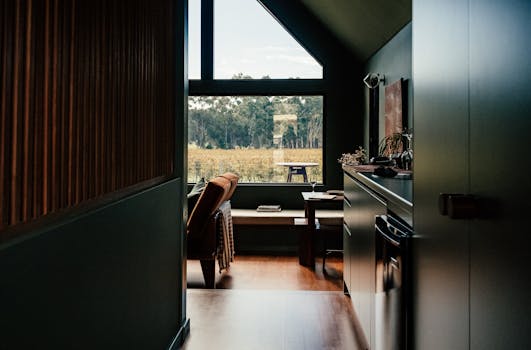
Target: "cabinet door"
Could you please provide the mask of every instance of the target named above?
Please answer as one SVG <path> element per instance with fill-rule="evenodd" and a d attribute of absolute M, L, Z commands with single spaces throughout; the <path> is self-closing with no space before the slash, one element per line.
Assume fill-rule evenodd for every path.
<path fill-rule="evenodd" d="M 352 277 L 356 273 L 352 271 L 353 250 L 352 252 L 353 245 L 352 230 L 353 223 L 355 219 L 355 208 L 352 207 L 352 203 L 355 202 L 355 196 L 356 186 L 354 180 L 346 174 L 344 176 L 344 239 L 343 243 L 344 255 L 344 261 L 343 265 L 344 267 L 343 276 L 345 284 L 351 297 L 354 292 L 353 279 Z M 354 298 L 352 300 L 354 304 Z"/>
<path fill-rule="evenodd" d="M 375 217 L 386 213 L 386 206 L 382 199 L 381 199 L 360 184 L 358 188 L 356 207 L 357 206 L 355 225 L 352 232 L 355 239 L 355 253 L 358 273 L 357 280 L 357 313 L 366 336 L 370 344 L 374 344 L 374 306 L 375 284 L 375 223 Z"/>
<path fill-rule="evenodd" d="M 351 279 L 351 237 L 351 232 L 349 227 L 344 221 L 343 226 L 343 270 L 344 288 L 344 292 L 350 294 L 352 290 Z"/>
<path fill-rule="evenodd" d="M 414 204 L 415 253 L 414 258 L 414 336 L 416 349 L 531 349 L 528 318 L 531 313 L 529 267 L 531 257 L 529 228 L 531 181 L 528 158 L 531 102 L 531 72 L 529 62 L 531 55 L 531 2 L 520 0 L 451 0 L 445 1 L 424 0 L 413 2 L 413 49 L 415 157 Z M 470 220 L 455 220 L 439 215 L 437 197 L 443 193 L 470 193 L 478 198 L 479 216 Z"/>
<path fill-rule="evenodd" d="M 531 1 L 511 0 L 494 0 L 486 1 L 470 0 L 470 175 L 471 193 L 477 197 L 480 209 L 480 216 L 470 221 L 470 349 L 531 349 L 529 317 L 531 310 L 529 292 L 531 285 L 529 270 L 531 258 L 529 226 L 531 183 L 529 156 L 531 121 L 531 46 L 529 40 L 531 36 Z"/>
<path fill-rule="evenodd" d="M 372 343 L 374 324 L 374 304 L 375 282 L 375 216 L 387 213 L 384 201 L 378 197 L 369 189 L 357 181 L 346 175 L 345 182 L 346 196 L 350 203 L 350 209 L 345 215 L 345 219 L 351 234 L 350 241 L 350 245 L 347 249 L 350 262 L 350 268 L 347 267 L 350 273 L 350 293 L 356 313 L 365 335 L 367 343 Z"/>
<path fill-rule="evenodd" d="M 426 0 L 413 2 L 413 65 L 414 87 L 414 228 L 416 235 L 414 239 L 413 260 L 414 337 L 415 349 L 452 350 L 469 350 L 468 276 L 468 224 L 462 220 L 450 220 L 438 213 L 438 197 L 441 192 L 454 193 L 468 193 L 468 119 L 468 66 L 467 61 L 468 3 L 461 0 Z"/>

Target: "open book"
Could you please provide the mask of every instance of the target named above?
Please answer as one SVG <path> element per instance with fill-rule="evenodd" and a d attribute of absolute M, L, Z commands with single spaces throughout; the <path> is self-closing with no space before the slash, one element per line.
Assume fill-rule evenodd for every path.
<path fill-rule="evenodd" d="M 317 192 L 309 194 L 308 199 L 332 199 L 336 197 L 337 196 L 333 194 L 329 194 L 321 192 Z"/>

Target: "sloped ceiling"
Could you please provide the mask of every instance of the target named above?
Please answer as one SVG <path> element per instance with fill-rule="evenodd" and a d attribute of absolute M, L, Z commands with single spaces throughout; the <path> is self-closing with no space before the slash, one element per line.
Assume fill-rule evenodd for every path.
<path fill-rule="evenodd" d="M 388 41 L 405 25 L 410 22 L 412 17 L 411 0 L 299 0 L 329 28 L 360 61 L 365 61 Z"/>

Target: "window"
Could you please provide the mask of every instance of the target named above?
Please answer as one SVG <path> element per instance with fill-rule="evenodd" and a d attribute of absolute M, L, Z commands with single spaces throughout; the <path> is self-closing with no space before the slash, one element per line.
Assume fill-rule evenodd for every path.
<path fill-rule="evenodd" d="M 288 179 L 288 167 L 276 163 L 296 162 L 315 163 L 306 168 L 309 179 L 323 183 L 323 100 L 324 88 L 322 67 L 276 20 L 258 1 L 246 0 L 201 0 L 201 10 L 190 8 L 190 12 L 200 13 L 200 34 L 190 34 L 190 40 L 200 40 L 200 44 L 190 42 L 190 49 L 200 47 L 200 54 L 190 52 L 190 78 L 190 89 L 188 125 L 188 182 L 196 182 L 200 177 L 211 178 L 227 170 L 240 174 L 240 182 L 255 183 L 285 183 Z M 292 182 L 303 182 L 303 176 L 292 176 Z M 191 72 L 201 63 L 199 74 Z"/>
<path fill-rule="evenodd" d="M 288 169 L 277 163 L 294 162 L 317 163 L 317 167 L 307 167 L 308 179 L 322 182 L 322 124 L 323 98 L 319 96 L 198 96 L 189 98 L 189 109 L 188 182 L 196 182 L 200 177 L 211 178 L 226 171 L 239 173 L 241 182 L 259 183 L 286 182 Z M 302 176 L 293 176 L 293 182 L 303 182 Z"/>
<path fill-rule="evenodd" d="M 309 78 L 318 79 L 322 78 L 322 68 L 319 64 L 257 1 L 243 0 L 215 0 L 214 19 L 214 79 L 231 79 L 235 77 L 282 79 L 293 78 Z"/>
<path fill-rule="evenodd" d="M 188 63 L 188 71 L 189 79 L 201 79 L 201 0 L 191 0 L 189 3 L 189 29 L 188 33 L 189 37 Z"/>

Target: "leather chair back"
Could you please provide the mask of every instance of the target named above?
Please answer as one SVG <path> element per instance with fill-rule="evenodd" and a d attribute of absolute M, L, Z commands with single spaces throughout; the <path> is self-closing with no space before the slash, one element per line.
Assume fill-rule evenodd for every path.
<path fill-rule="evenodd" d="M 187 224 L 187 234 L 201 235 L 207 223 L 211 217 L 225 199 L 231 188 L 231 181 L 223 177 L 217 177 L 210 180 L 201 194 L 189 217 Z"/>
<path fill-rule="evenodd" d="M 229 172 L 225 173 L 220 176 L 223 177 L 227 179 L 231 182 L 231 187 L 224 200 L 230 200 L 236 189 L 238 183 L 239 177 L 239 176 L 233 173 Z"/>

